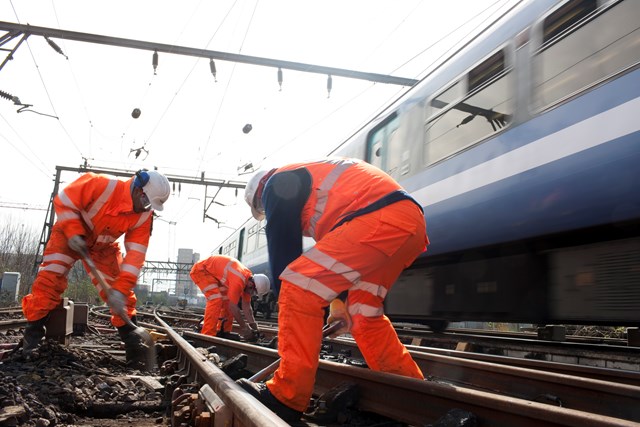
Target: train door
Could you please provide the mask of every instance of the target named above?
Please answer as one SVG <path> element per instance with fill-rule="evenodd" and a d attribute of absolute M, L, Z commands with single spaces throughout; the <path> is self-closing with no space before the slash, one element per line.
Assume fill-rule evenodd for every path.
<path fill-rule="evenodd" d="M 397 114 L 394 113 L 385 120 L 378 126 L 372 130 L 367 139 L 367 148 L 366 161 L 371 164 L 385 171 L 393 176 L 393 170 L 397 168 L 398 162 L 392 149 L 394 138 L 399 126 L 399 120 Z"/>
<path fill-rule="evenodd" d="M 243 227 L 240 231 L 239 237 L 238 239 L 237 256 L 236 258 L 240 261 L 242 261 L 243 250 L 244 246 L 244 240 L 245 230 Z"/>

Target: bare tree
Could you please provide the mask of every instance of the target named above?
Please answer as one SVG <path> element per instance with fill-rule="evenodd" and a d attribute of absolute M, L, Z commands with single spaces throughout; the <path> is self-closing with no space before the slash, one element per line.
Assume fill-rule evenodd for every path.
<path fill-rule="evenodd" d="M 38 247 L 38 234 L 32 227 L 26 226 L 21 220 L 9 216 L 9 220 L 0 222 L 0 272 L 19 272 L 21 275 L 21 287 L 19 294 L 24 295 L 35 277 L 34 265 Z"/>
<path fill-rule="evenodd" d="M 36 259 L 39 242 L 39 234 L 32 228 L 25 226 L 20 220 L 10 216 L 8 220 L 0 222 L 0 273 L 9 272 L 19 272 L 21 276 L 19 295 L 21 297 L 29 293 L 37 272 L 34 266 Z M 68 277 L 68 287 L 63 296 L 78 302 L 87 302 L 94 303 L 98 297 L 98 292 L 92 284 L 81 262 L 77 262 L 70 271 Z M 0 301 L 0 305 L 12 305 L 14 301 Z"/>

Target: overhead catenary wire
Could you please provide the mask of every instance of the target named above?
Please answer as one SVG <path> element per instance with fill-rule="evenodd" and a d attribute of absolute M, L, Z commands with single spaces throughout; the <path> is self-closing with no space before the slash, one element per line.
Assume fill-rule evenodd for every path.
<path fill-rule="evenodd" d="M 43 90 L 45 91 L 47 98 L 56 118 L 58 118 L 58 123 L 67 137 L 69 142 L 70 142 L 80 155 L 82 158 L 84 154 L 66 128 L 60 116 L 57 112 L 43 76 L 41 72 L 28 39 L 24 41 L 27 46 L 30 55 L 34 64 L 39 77 L 42 84 Z M 12 1 L 11 2 L 12 7 L 17 21 L 20 22 L 20 20 L 18 16 Z"/>
<path fill-rule="evenodd" d="M 27 155 L 8 138 L 4 135 L 0 134 L 0 138 L 1 137 L 10 145 L 14 148 L 17 153 L 18 153 L 34 166 L 35 168 L 49 179 L 51 179 L 51 174 L 49 171 L 49 167 L 45 163 L 31 147 L 30 144 L 28 144 L 21 138 L 19 134 L 11 125 L 1 113 L 0 117 L 12 131 L 22 143 L 21 147 L 26 147 L 30 151 L 30 155 Z M 32 159 L 36 159 L 41 163 L 39 165 Z"/>

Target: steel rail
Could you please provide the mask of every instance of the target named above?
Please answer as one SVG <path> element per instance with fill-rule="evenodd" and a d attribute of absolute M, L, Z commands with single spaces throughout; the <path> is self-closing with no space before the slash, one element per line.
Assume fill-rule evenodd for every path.
<path fill-rule="evenodd" d="M 239 386 L 221 370 L 199 352 L 157 315 L 155 319 L 164 329 L 164 331 L 178 348 L 178 358 L 189 368 L 190 372 L 197 371 L 197 376 L 200 381 L 208 385 L 231 410 L 235 418 L 242 426 L 255 427 L 285 427 L 289 425 L 262 404 Z"/>
<path fill-rule="evenodd" d="M 589 410 L 582 411 L 577 409 L 560 407 L 532 401 L 438 381 L 422 381 L 383 373 L 339 363 L 321 360 L 316 378 L 315 393 L 321 394 L 344 382 L 350 381 L 358 384 L 361 396 L 358 405 L 359 410 L 373 412 L 412 425 L 422 425 L 436 420 L 452 408 L 461 408 L 472 412 L 477 415 L 482 426 L 537 426 L 541 425 L 556 426 L 640 426 L 639 422 L 614 416 L 599 414 Z M 183 335 L 191 341 L 205 345 L 215 344 L 217 353 L 229 357 L 241 353 L 248 354 L 248 370 L 259 370 L 279 357 L 276 350 L 185 331 Z"/>

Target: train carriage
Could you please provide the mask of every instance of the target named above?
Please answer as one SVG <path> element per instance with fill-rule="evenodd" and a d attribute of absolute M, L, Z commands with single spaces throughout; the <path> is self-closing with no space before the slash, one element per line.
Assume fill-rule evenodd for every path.
<path fill-rule="evenodd" d="M 640 324 L 640 167 L 640 69 L 640 0 L 538 0 L 520 4 L 443 63 L 329 155 L 359 157 L 387 171 L 424 206 L 431 246 L 400 278 L 386 299 L 386 314 L 393 320 L 419 322 L 441 329 L 447 322 L 467 320 L 536 323 L 573 323 L 635 326 Z M 237 257 L 252 269 L 268 273 L 264 223 L 249 220 L 218 247 L 218 252 Z"/>

